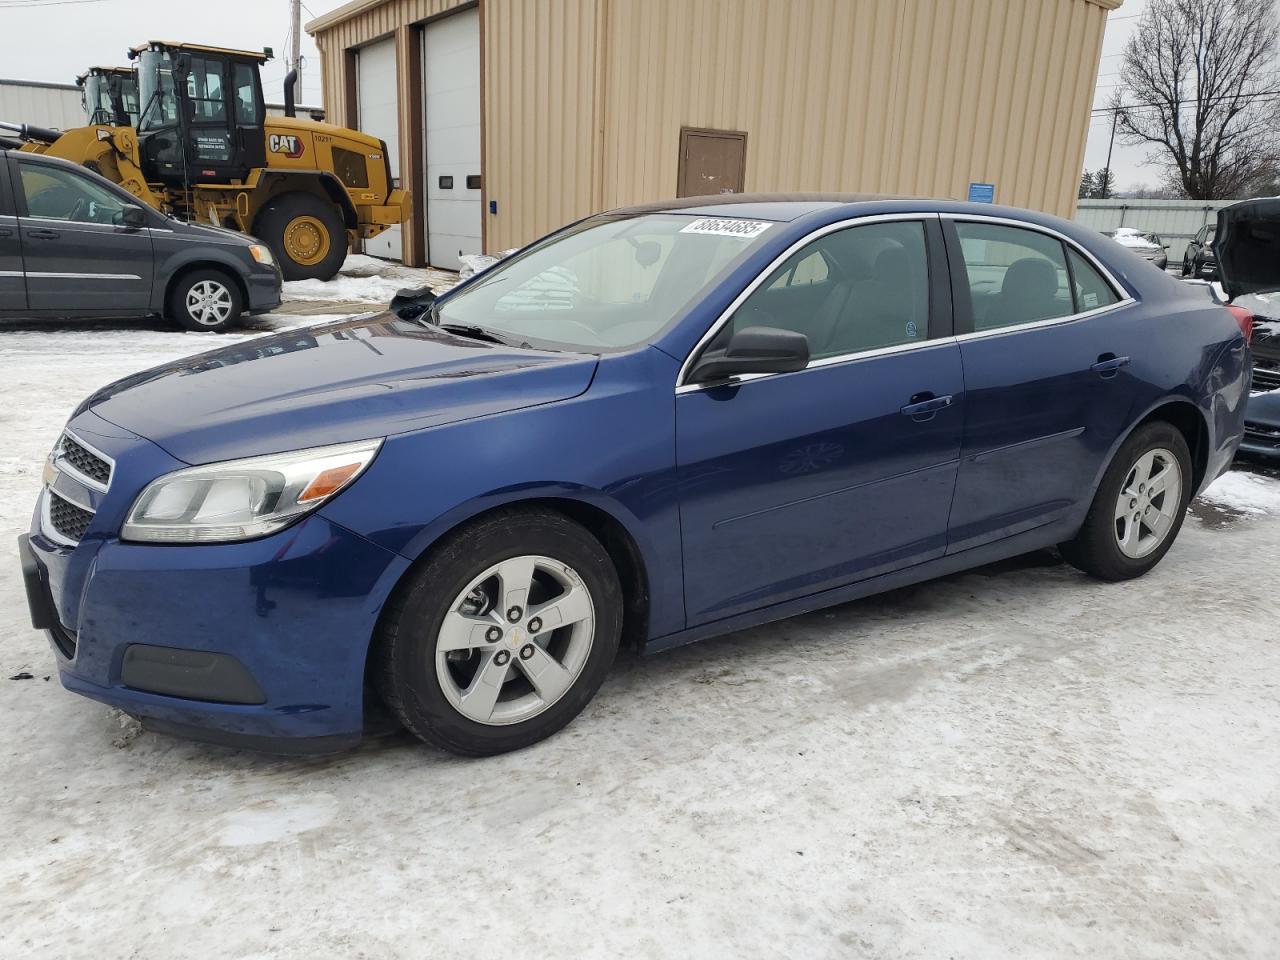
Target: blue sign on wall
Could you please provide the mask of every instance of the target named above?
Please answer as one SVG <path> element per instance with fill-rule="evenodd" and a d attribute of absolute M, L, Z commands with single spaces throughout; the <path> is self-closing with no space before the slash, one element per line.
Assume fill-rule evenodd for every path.
<path fill-rule="evenodd" d="M 968 198 L 969 202 L 986 203 L 994 203 L 995 191 L 995 185 L 990 183 L 969 183 Z"/>

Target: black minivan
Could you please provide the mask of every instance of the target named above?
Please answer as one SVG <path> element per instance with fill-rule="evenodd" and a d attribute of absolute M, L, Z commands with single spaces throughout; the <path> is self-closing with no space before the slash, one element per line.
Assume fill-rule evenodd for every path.
<path fill-rule="evenodd" d="M 134 196 L 94 172 L 60 159 L 0 148 L 0 318 L 129 318 L 162 315 L 193 331 L 221 331 L 236 325 L 244 313 L 264 313 L 281 303 L 281 275 L 268 248 L 251 237 L 217 227 L 182 222 L 140 203 Z"/>

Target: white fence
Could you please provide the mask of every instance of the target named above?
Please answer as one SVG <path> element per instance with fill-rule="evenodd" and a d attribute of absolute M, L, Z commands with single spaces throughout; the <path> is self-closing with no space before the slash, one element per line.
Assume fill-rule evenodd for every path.
<path fill-rule="evenodd" d="M 1115 198 L 1106 200 L 1086 199 L 1079 200 L 1075 221 L 1102 232 L 1109 232 L 1121 226 L 1134 228 L 1159 235 L 1169 247 L 1170 262 L 1180 262 L 1187 242 L 1205 225 L 1216 222 L 1217 210 L 1237 201 L 1168 200 Z"/>

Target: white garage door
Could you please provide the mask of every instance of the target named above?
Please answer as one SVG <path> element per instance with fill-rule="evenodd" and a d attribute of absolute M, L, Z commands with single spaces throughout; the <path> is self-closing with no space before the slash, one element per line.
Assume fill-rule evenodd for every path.
<path fill-rule="evenodd" d="M 425 210 L 429 262 L 434 266 L 456 270 L 460 266 L 459 253 L 481 253 L 482 202 L 480 185 L 481 163 L 480 134 L 480 37 L 478 8 L 429 23 L 425 30 L 423 52 L 425 153 L 426 159 Z"/>
<path fill-rule="evenodd" d="M 396 60 L 395 42 L 392 38 L 360 48 L 357 53 L 357 126 L 361 131 L 386 141 L 393 179 L 399 177 L 399 145 Z M 394 226 L 376 237 L 364 242 L 365 252 L 371 255 L 398 260 L 402 259 L 401 227 Z"/>

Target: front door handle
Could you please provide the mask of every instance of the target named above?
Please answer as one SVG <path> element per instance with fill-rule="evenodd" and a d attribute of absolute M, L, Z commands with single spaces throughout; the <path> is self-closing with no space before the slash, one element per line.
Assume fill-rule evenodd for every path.
<path fill-rule="evenodd" d="M 13 230 L 9 228 L 0 227 L 0 237 L 11 237 L 13 234 Z"/>
<path fill-rule="evenodd" d="M 26 231 L 26 236 L 36 239 L 56 239 L 61 235 L 56 231 L 45 229 L 35 229 Z"/>
<path fill-rule="evenodd" d="M 1098 357 L 1097 361 L 1089 368 L 1103 379 L 1110 379 L 1115 377 L 1120 369 L 1130 364 L 1131 357 L 1118 357 L 1110 353 L 1104 353 Z"/>
<path fill-rule="evenodd" d="M 937 397 L 930 393 L 915 394 L 909 403 L 901 408 L 901 413 L 919 422 L 926 422 L 936 416 L 937 412 L 950 406 L 954 400 L 952 395 Z"/>

